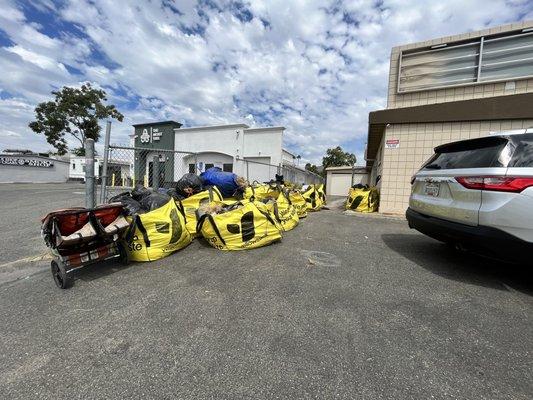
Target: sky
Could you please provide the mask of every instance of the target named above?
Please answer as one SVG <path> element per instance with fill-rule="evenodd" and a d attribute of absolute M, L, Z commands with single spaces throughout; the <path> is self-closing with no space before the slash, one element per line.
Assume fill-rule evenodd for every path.
<path fill-rule="evenodd" d="M 358 163 L 363 163 L 369 111 L 385 108 L 390 51 L 393 46 L 435 38 L 533 18 L 533 0 L 458 0 L 436 1 L 414 0 L 347 1 L 295 0 L 236 1 L 232 0 L 67 0 L 63 1 L 43 0 L 22 1 L 0 0 L 0 148 L 26 148 L 41 152 L 51 149 L 43 137 L 32 132 L 26 125 L 32 120 L 37 103 L 51 99 L 50 91 L 89 82 L 106 90 L 109 99 L 125 116 L 123 123 L 113 122 L 111 143 L 127 145 L 132 124 L 164 120 L 175 120 L 187 126 L 245 123 L 251 126 L 285 126 L 284 147 L 308 161 L 319 164 L 327 148 L 338 146 L 357 155 Z"/>

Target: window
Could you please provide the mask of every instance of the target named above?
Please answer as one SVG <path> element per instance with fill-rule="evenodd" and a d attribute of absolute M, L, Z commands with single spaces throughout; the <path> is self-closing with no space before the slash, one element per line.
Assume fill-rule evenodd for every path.
<path fill-rule="evenodd" d="M 515 147 L 514 152 L 508 167 L 533 167 L 533 134 L 526 134 L 524 135 L 520 135 L 512 136 L 511 139 Z"/>
<path fill-rule="evenodd" d="M 488 137 L 484 138 L 476 139 L 452 143 L 440 146 L 436 148 L 436 153 L 426 162 L 422 168 L 427 170 L 473 168 L 506 167 L 509 160 L 506 156 L 507 152 L 502 151 L 508 143 L 508 139 L 501 137 Z"/>
<path fill-rule="evenodd" d="M 224 163 L 223 166 L 223 171 L 228 172 L 233 172 L 233 164 L 231 163 Z"/>
<path fill-rule="evenodd" d="M 196 173 L 195 163 L 191 163 L 188 165 L 188 169 L 189 173 Z"/>
<path fill-rule="evenodd" d="M 214 166 L 214 164 L 210 163 L 206 163 L 205 166 L 205 170 L 210 169 L 208 168 L 213 168 Z"/>
<path fill-rule="evenodd" d="M 497 37 L 483 37 L 472 42 L 453 45 L 429 50 L 410 52 L 402 52 L 400 56 L 400 63 L 397 92 L 401 93 L 447 87 L 474 84 L 502 80 L 511 80 L 533 76 L 533 32 L 529 32 Z"/>

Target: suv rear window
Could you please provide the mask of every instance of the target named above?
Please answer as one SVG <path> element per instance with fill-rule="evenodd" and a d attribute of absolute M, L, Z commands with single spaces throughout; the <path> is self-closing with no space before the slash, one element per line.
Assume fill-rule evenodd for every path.
<path fill-rule="evenodd" d="M 508 161 L 501 157 L 502 151 L 508 143 L 508 139 L 503 137 L 485 137 L 483 138 L 468 140 L 442 145 L 435 149 L 435 154 L 423 165 L 422 169 L 449 169 L 472 168 L 505 167 Z"/>
<path fill-rule="evenodd" d="M 523 135 L 517 135 L 511 138 L 512 142 L 515 147 L 514 152 L 508 167 L 533 167 L 533 134 L 525 134 Z"/>

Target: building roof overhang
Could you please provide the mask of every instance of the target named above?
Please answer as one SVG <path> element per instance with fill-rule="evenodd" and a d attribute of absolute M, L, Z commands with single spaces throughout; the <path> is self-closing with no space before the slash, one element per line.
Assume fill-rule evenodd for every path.
<path fill-rule="evenodd" d="M 427 123 L 448 122 L 479 121 L 533 119 L 533 93 L 516 94 L 441 103 L 399 108 L 387 109 L 370 112 L 367 139 L 367 148 L 365 158 L 368 166 L 372 166 L 380 145 L 387 124 Z"/>

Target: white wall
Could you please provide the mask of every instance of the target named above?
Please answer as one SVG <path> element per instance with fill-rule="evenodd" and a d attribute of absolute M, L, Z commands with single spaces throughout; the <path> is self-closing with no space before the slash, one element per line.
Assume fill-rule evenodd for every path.
<path fill-rule="evenodd" d="M 85 180 L 85 169 L 84 171 L 86 161 L 85 157 L 81 157 L 71 156 L 70 160 L 69 171 L 69 179 Z M 97 158 L 94 164 L 94 176 L 99 179 L 99 174 L 101 159 Z"/>
<path fill-rule="evenodd" d="M 273 165 L 271 161 L 270 157 L 246 157 L 244 161 L 239 161 L 238 163 L 243 165 L 244 172 L 242 176 L 243 176 L 250 182 L 258 181 L 259 182 L 266 182 L 274 179 L 277 172 L 277 166 Z"/>
<path fill-rule="evenodd" d="M 214 164 L 214 166 L 223 169 L 223 164 L 233 164 L 233 169 L 235 172 L 235 164 L 234 159 L 232 156 L 225 154 L 211 152 L 207 152 L 198 154 L 196 158 L 197 162 L 197 168 L 199 168 L 199 172 L 204 172 L 206 168 L 206 164 Z M 194 156 L 188 158 L 187 165 L 190 163 L 194 163 Z"/>
<path fill-rule="evenodd" d="M 270 164 L 279 165 L 282 161 L 282 139 L 284 128 L 281 127 L 277 128 L 262 128 L 246 129 L 244 137 L 244 158 L 257 157 L 270 157 Z"/>
<path fill-rule="evenodd" d="M 287 151 L 283 149 L 282 152 L 282 163 L 285 165 L 297 165 L 297 159 L 293 157 L 293 155 Z"/>
<path fill-rule="evenodd" d="M 349 189 L 352 185 L 352 175 L 351 171 L 327 171 L 327 179 L 326 194 L 336 196 L 347 196 Z M 368 174 L 355 173 L 353 177 L 353 185 L 361 183 L 362 184 L 368 184 Z"/>
<path fill-rule="evenodd" d="M 1 159 L 0 162 L 0 183 L 11 183 L 15 182 L 34 183 L 62 183 L 68 180 L 69 163 L 65 161 L 34 155 L 10 155 L 0 154 Z M 44 163 L 49 163 L 49 166 L 39 166 L 31 165 L 31 163 Z"/>
<path fill-rule="evenodd" d="M 233 163 L 233 173 L 246 177 L 246 164 L 242 159 L 248 159 L 276 165 L 280 165 L 282 158 L 282 143 L 283 127 L 267 128 L 249 128 L 244 125 L 235 125 L 231 126 L 219 126 L 195 128 L 185 128 L 175 129 L 175 150 L 188 151 L 198 153 L 198 162 L 207 163 L 212 163 L 222 168 L 222 163 Z M 276 172 L 275 168 L 254 164 L 250 163 L 248 169 L 249 179 L 262 181 L 273 179 Z M 188 164 L 192 162 L 190 157 L 184 157 L 182 169 L 188 172 Z"/>

